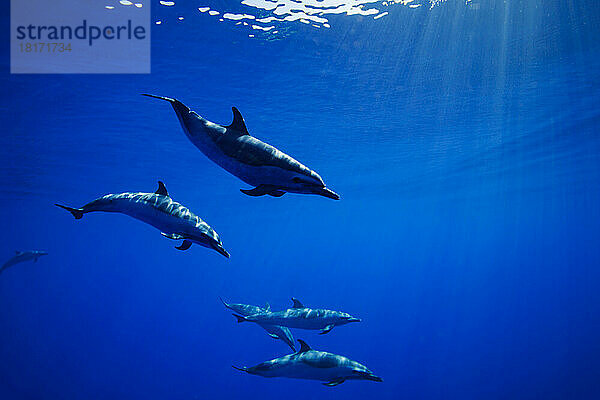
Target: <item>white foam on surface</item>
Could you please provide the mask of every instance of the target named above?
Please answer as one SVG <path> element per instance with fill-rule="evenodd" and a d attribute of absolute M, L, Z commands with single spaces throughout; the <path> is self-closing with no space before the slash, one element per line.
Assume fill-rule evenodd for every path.
<path fill-rule="evenodd" d="M 237 25 L 248 26 L 254 30 L 269 31 L 272 35 L 280 30 L 272 30 L 281 24 L 290 23 L 298 23 L 308 25 L 317 28 L 332 28 L 330 19 L 334 16 L 369 16 L 374 20 L 378 20 L 386 16 L 393 17 L 389 14 L 395 6 L 404 6 L 414 9 L 428 4 L 431 8 L 446 0 L 306 0 L 238 0 L 247 9 L 237 13 L 226 10 L 219 10 L 211 9 L 211 6 L 201 6 L 197 8 L 199 12 L 208 14 L 212 16 L 222 15 L 218 20 L 222 22 L 233 21 Z M 164 6 L 174 6 L 176 2 L 161 0 L 158 2 Z M 128 0 L 121 0 L 120 4 L 127 5 L 135 4 Z M 249 24 L 244 20 L 250 20 L 254 24 Z M 135 3 L 136 8 L 142 5 L 139 3 Z M 180 21 L 184 17 L 179 17 Z M 204 0 L 209 3 L 212 1 Z"/>
<path fill-rule="evenodd" d="M 275 28 L 275 26 L 261 27 L 263 26 L 256 25 L 252 25 L 252 28 L 256 30 L 270 31 L 271 30 Z"/>
<path fill-rule="evenodd" d="M 256 17 L 254 15 L 246 14 L 241 14 L 225 13 L 223 16 L 223 18 L 233 20 L 238 20 L 247 19 L 254 20 Z"/>

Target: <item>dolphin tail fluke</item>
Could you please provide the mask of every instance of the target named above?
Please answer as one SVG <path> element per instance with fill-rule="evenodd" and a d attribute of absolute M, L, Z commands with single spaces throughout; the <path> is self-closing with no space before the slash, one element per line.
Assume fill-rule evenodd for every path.
<path fill-rule="evenodd" d="M 248 371 L 247 367 L 237 367 L 232 365 L 233 368 L 239 371 L 245 372 L 249 372 Z"/>
<path fill-rule="evenodd" d="M 237 314 L 231 314 L 235 317 L 236 317 L 238 323 L 241 323 L 246 321 L 248 320 L 244 317 Z"/>
<path fill-rule="evenodd" d="M 183 118 L 189 111 L 189 108 L 182 103 L 178 100 L 174 98 L 167 97 L 154 95 L 150 94 L 141 94 L 144 96 L 158 99 L 166 101 L 170 103 L 175 111 L 179 118 Z"/>
<path fill-rule="evenodd" d="M 224 301 L 222 297 L 219 296 L 219 299 L 226 308 L 229 308 L 229 304 Z"/>
<path fill-rule="evenodd" d="M 147 96 L 147 97 L 159 99 L 167 101 L 172 103 L 178 100 L 172 98 L 161 96 L 149 94 L 142 93 L 143 96 Z"/>
<path fill-rule="evenodd" d="M 80 219 L 82 218 L 84 213 L 82 209 L 77 208 L 73 208 L 66 206 L 65 206 L 58 204 L 54 204 L 57 206 L 63 209 L 68 211 L 73 215 L 75 219 Z"/>

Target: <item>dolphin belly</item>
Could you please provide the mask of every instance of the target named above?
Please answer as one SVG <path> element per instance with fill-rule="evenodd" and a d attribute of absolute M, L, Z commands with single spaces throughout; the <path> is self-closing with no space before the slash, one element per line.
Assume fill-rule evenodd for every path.
<path fill-rule="evenodd" d="M 303 362 L 299 359 L 298 359 L 272 369 L 267 376 L 270 377 L 283 377 L 297 379 L 301 379 L 314 380 L 328 382 L 348 375 L 348 370 L 342 367 L 324 368 L 313 367 Z"/>
<path fill-rule="evenodd" d="M 271 318 L 268 317 L 264 318 L 258 318 L 252 321 L 256 322 L 260 324 L 269 325 L 277 325 L 284 326 L 290 328 L 302 329 L 309 330 L 315 330 L 322 329 L 330 323 L 325 320 L 321 319 L 308 319 L 301 317 L 275 317 Z"/>
<path fill-rule="evenodd" d="M 244 163 L 233 157 L 227 155 L 213 142 L 205 139 L 201 140 L 192 136 L 190 138 L 196 147 L 200 149 L 209 159 L 231 174 L 252 186 L 267 185 L 282 187 L 291 186 L 293 177 L 298 175 L 297 172 L 270 165 L 252 165 Z"/>
<path fill-rule="evenodd" d="M 148 224 L 158 229 L 162 232 L 169 233 L 183 233 L 187 231 L 190 226 L 189 222 L 171 214 L 165 213 L 157 209 L 146 203 L 133 203 L 129 202 L 118 206 L 115 210 L 116 212 L 124 214 Z"/>
<path fill-rule="evenodd" d="M 222 159 L 217 162 L 221 167 L 251 186 L 269 185 L 285 189 L 292 189 L 292 179 L 298 174 L 292 171 L 269 165 L 261 166 L 254 166 L 245 164 L 238 161 L 233 158 L 224 155 Z"/>

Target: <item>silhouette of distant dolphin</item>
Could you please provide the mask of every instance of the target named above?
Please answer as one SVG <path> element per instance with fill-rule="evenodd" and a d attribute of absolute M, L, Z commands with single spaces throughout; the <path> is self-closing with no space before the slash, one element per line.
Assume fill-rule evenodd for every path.
<path fill-rule="evenodd" d="M 160 230 L 162 235 L 172 240 L 183 240 L 182 244 L 176 248 L 180 250 L 188 250 L 193 243 L 212 249 L 229 258 L 229 253 L 223 248 L 222 243 L 217 233 L 205 222 L 186 207 L 172 200 L 169 196 L 164 184 L 159 181 L 159 187 L 155 193 L 129 192 L 117 194 L 109 194 L 99 198 L 79 208 L 73 208 L 58 204 L 55 205 L 68 211 L 77 219 L 81 219 L 85 213 L 97 211 L 122 213 L 151 225 Z"/>
<path fill-rule="evenodd" d="M 6 262 L 0 268 L 0 274 L 6 269 L 19 263 L 31 260 L 33 260 L 35 263 L 41 256 L 48 255 L 48 253 L 44 251 L 15 251 L 16 254 Z"/>
<path fill-rule="evenodd" d="M 211 160 L 232 174 L 254 187 L 253 189 L 240 189 L 244 193 L 251 196 L 259 196 L 268 195 L 277 197 L 283 196 L 286 192 L 294 193 L 315 194 L 334 199 L 339 201 L 339 195 L 326 187 L 321 177 L 315 172 L 291 157 L 272 146 L 259 140 L 249 134 L 242 116 L 238 109 L 232 106 L 234 120 L 229 126 L 222 126 L 211 122 L 203 118 L 176 99 L 148 94 L 143 95 L 168 101 L 174 109 L 184 131 L 193 144 L 197 147 Z"/>

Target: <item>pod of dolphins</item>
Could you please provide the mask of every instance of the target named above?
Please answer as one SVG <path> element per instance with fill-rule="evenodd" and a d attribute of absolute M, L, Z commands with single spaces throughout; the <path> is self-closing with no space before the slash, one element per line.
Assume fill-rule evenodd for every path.
<path fill-rule="evenodd" d="M 320 175 L 293 158 L 274 147 L 250 135 L 240 112 L 233 106 L 233 122 L 226 126 L 208 121 L 176 99 L 148 94 L 143 95 L 166 101 L 172 106 L 185 134 L 194 145 L 212 161 L 253 188 L 240 191 L 249 196 L 269 196 L 280 197 L 287 193 L 314 194 L 337 200 L 339 195 L 327 187 Z M 326 386 L 336 386 L 347 380 L 367 380 L 382 382 L 381 378 L 375 375 L 364 365 L 342 356 L 312 349 L 305 341 L 299 339 L 300 349 L 296 350 L 290 329 L 318 330 L 320 334 L 326 334 L 336 327 L 361 320 L 343 312 L 324 309 L 308 309 L 299 300 L 292 298 L 293 307 L 282 311 L 272 311 L 268 304 L 264 307 L 242 304 L 227 303 L 221 299 L 225 307 L 233 311 L 238 322 L 252 322 L 258 324 L 273 338 L 283 340 L 295 353 L 261 363 L 252 367 L 233 367 L 238 370 L 263 377 L 283 377 L 323 381 Z M 159 181 L 157 190 L 153 193 L 131 192 L 104 195 L 78 208 L 59 204 L 55 205 L 71 213 L 75 219 L 81 219 L 84 214 L 92 212 L 108 212 L 124 214 L 153 226 L 166 238 L 182 242 L 174 248 L 185 251 L 195 244 L 214 250 L 226 257 L 230 257 L 216 231 L 190 209 L 171 198 L 163 182 Z M 30 260 L 37 262 L 38 258 L 49 253 L 42 251 L 18 252 L 0 268 L 0 273 L 13 265 Z"/>

